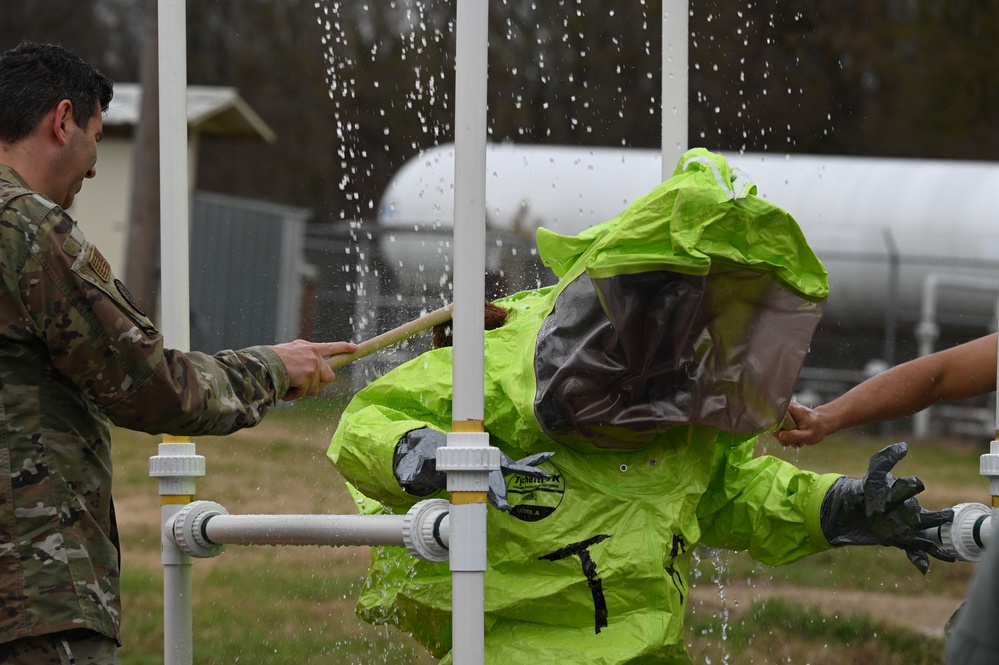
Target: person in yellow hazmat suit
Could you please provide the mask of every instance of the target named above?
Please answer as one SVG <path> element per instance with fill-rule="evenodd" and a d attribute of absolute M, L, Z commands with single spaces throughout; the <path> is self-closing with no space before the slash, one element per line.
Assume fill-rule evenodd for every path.
<path fill-rule="evenodd" d="M 485 605 L 486 663 L 647 664 L 690 662 L 682 641 L 691 554 L 697 544 L 748 551 L 755 559 L 775 566 L 843 544 L 888 545 L 901 548 L 923 573 L 931 556 L 950 559 L 920 532 L 954 519 L 950 510 L 927 511 L 914 498 L 923 488 L 918 478 L 896 478 L 889 472 L 907 451 L 903 442 L 876 453 L 864 478 L 807 472 L 770 456 L 753 457 L 756 437 L 781 422 L 828 293 L 827 274 L 790 214 L 756 195 L 756 186 L 719 156 L 697 148 L 684 154 L 672 177 L 611 220 L 571 237 L 538 229 L 538 252 L 559 278 L 556 286 L 518 293 L 495 303 L 508 311 L 505 322 L 485 335 L 485 430 L 503 455 L 503 468 L 490 476 L 488 535 Z M 423 496 L 444 496 L 445 474 L 435 470 L 435 453 L 451 426 L 451 349 L 428 351 L 360 390 L 346 409 L 327 456 L 352 486 L 363 512 L 405 511 Z M 394 624 L 411 633 L 443 662 L 450 662 L 451 577 L 447 564 L 419 562 L 397 547 L 376 550 L 357 611 L 368 621 Z"/>

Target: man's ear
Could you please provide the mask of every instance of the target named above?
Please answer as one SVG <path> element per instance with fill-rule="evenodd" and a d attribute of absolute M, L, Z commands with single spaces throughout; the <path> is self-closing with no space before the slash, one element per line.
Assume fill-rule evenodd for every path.
<path fill-rule="evenodd" d="M 73 106 L 70 100 L 64 99 L 55 107 L 51 123 L 53 134 L 60 146 L 64 146 L 68 140 L 68 135 L 70 128 L 70 123 L 76 123 L 73 114 Z"/>

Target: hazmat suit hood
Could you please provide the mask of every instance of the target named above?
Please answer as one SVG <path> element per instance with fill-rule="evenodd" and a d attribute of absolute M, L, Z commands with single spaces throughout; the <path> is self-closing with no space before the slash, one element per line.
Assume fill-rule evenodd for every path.
<path fill-rule="evenodd" d="M 616 218 L 570 237 L 539 228 L 538 247 L 542 259 L 560 279 L 553 308 L 539 328 L 534 356 L 535 389 L 534 412 L 542 431 L 559 442 L 614 449 L 640 448 L 670 426 L 694 424 L 737 434 L 758 433 L 775 427 L 783 416 L 828 295 L 827 272 L 807 244 L 798 225 L 787 212 L 756 195 L 756 186 L 723 158 L 700 148 L 684 154 L 671 179 L 635 201 Z"/>

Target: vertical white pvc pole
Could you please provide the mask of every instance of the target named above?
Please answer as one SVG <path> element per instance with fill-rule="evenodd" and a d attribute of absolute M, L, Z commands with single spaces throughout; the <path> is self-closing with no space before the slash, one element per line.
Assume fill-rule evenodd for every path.
<path fill-rule="evenodd" d="M 484 345 L 485 243 L 486 124 L 488 0 L 457 0 L 457 21 L 455 127 L 454 276 L 454 385 L 453 408 L 454 420 L 483 420 Z"/>
<path fill-rule="evenodd" d="M 454 665 L 477 665 L 484 662 L 484 579 L 486 564 L 486 491 L 488 487 L 488 468 L 498 466 L 498 450 L 489 446 L 488 434 L 484 430 L 484 353 L 486 126 L 488 31 L 488 0 L 458 0 L 456 26 L 455 120 L 454 276 L 452 432 L 448 436 L 448 445 L 438 452 L 438 468 L 448 472 L 448 488 L 451 494 L 449 551 L 452 576 L 452 652 Z"/>
<path fill-rule="evenodd" d="M 689 0 L 663 0 L 662 15 L 662 177 L 664 181 L 670 177 L 681 156 L 688 148 L 688 85 Z"/>
<path fill-rule="evenodd" d="M 186 5 L 184 0 L 158 0 L 159 57 L 158 61 L 161 225 L 161 318 L 165 342 L 169 347 L 185 350 L 189 349 L 189 199 L 187 117 Z M 162 543 L 161 557 L 164 568 L 164 661 L 166 665 L 190 665 L 193 660 L 193 626 L 191 560 L 166 533 L 165 527 L 182 506 L 193 497 L 193 473 L 185 480 L 174 483 L 171 477 L 185 476 L 187 464 L 197 461 L 193 444 L 167 437 L 160 446 L 160 455 L 150 460 L 151 475 L 160 476 Z M 160 468 L 175 461 L 180 468 Z M 204 461 L 200 458 L 202 475 Z"/>
<path fill-rule="evenodd" d="M 161 252 L 162 270 L 161 285 L 163 333 L 168 347 L 186 350 L 190 347 L 189 317 L 189 195 L 186 76 L 186 5 L 182 0 L 162 0 L 158 3 L 159 21 L 159 82 L 160 144 Z"/>
<path fill-rule="evenodd" d="M 164 568 L 163 603 L 164 621 L 164 665 L 191 665 L 193 658 L 193 618 L 191 569 L 193 559 L 180 549 L 169 528 L 175 515 L 187 504 L 193 500 L 197 477 L 205 475 L 205 458 L 195 453 L 195 443 L 175 441 L 160 443 L 158 450 L 159 454 L 149 459 L 150 477 L 158 478 L 161 501 L 161 561 Z"/>

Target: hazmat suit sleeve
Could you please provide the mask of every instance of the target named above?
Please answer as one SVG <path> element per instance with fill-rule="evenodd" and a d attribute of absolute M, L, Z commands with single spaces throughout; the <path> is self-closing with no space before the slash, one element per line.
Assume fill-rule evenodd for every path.
<path fill-rule="evenodd" d="M 821 529 L 820 510 L 824 497 L 840 474 L 820 474 L 802 470 L 780 459 L 769 456 L 752 457 L 756 438 L 746 440 L 723 434 L 718 439 L 708 488 L 698 506 L 697 513 L 702 530 L 702 542 L 709 546 L 735 550 L 747 550 L 754 559 L 770 565 L 781 565 L 831 548 Z"/>
<path fill-rule="evenodd" d="M 393 472 L 393 458 L 396 445 L 406 433 L 416 429 L 429 428 L 444 432 L 450 429 L 450 349 L 428 352 L 393 371 L 393 380 L 377 380 L 355 396 L 343 415 L 328 452 L 328 457 L 347 481 L 365 495 L 393 508 L 407 508 L 420 498 L 409 494 L 400 486 Z"/>
<path fill-rule="evenodd" d="M 452 430 L 452 348 L 443 348 L 427 352 L 394 369 L 356 394 L 346 409 L 328 450 L 328 457 L 344 478 L 365 495 L 397 509 L 407 508 L 421 498 L 407 493 L 400 485 L 393 471 L 393 461 L 396 445 L 407 432 L 427 427 L 445 433 Z M 531 362 L 539 317 L 535 316 L 542 308 L 549 289 L 518 293 L 497 303 L 511 309 L 504 325 L 485 334 L 486 373 L 484 386 L 487 427 L 493 445 L 500 446 L 504 453 L 515 459 L 552 450 L 551 443 L 539 430 L 533 414 L 534 383 Z"/>

